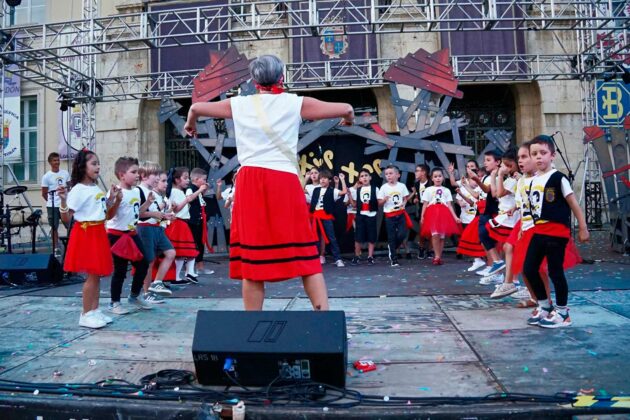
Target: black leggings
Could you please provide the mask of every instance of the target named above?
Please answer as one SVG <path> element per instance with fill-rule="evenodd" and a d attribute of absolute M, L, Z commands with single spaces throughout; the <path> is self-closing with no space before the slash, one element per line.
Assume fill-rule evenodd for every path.
<path fill-rule="evenodd" d="M 541 277 L 539 271 L 544 258 L 547 257 L 548 273 L 553 283 L 556 295 L 556 304 L 559 306 L 566 306 L 568 298 L 568 286 L 563 267 L 566 246 L 568 242 L 568 238 L 564 238 L 539 234 L 534 234 L 528 248 L 524 263 L 523 272 L 530 284 L 539 302 L 547 301 L 548 297 Z"/>
<path fill-rule="evenodd" d="M 111 285 L 110 290 L 112 302 L 119 302 L 121 298 L 123 284 L 127 273 L 128 264 L 130 261 L 135 270 L 131 287 L 131 295 L 138 296 L 142 288 L 145 277 L 148 271 L 149 265 L 145 257 L 139 261 L 131 261 L 112 254 L 114 266 L 114 272 L 111 279 Z M 140 237 L 136 233 L 132 238 L 139 250 L 145 255 L 144 249 Z M 108 234 L 110 245 L 114 245 L 121 236 Z"/>
<path fill-rule="evenodd" d="M 204 251 L 205 245 L 203 241 L 204 240 L 203 235 L 203 225 L 200 223 L 194 223 L 188 222 L 188 225 L 192 234 L 196 247 L 198 254 L 195 258 L 195 262 L 199 262 L 203 261 Z"/>

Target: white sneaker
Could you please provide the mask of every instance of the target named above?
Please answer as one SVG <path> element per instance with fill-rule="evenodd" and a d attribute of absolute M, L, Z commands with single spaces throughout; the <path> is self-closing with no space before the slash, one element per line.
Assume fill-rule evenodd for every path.
<path fill-rule="evenodd" d="M 108 311 L 114 314 L 119 315 L 124 315 L 130 313 L 130 310 L 122 306 L 121 302 L 113 302 L 108 305 Z"/>
<path fill-rule="evenodd" d="M 172 295 L 172 291 L 167 288 L 161 280 L 159 281 L 155 281 L 149 286 L 148 291 L 158 295 L 166 296 L 170 296 Z"/>
<path fill-rule="evenodd" d="M 154 293 L 150 292 L 144 295 L 144 299 L 146 303 L 153 304 L 161 304 L 165 303 L 165 299 L 160 296 Z"/>
<path fill-rule="evenodd" d="M 335 264 L 338 267 L 345 267 L 345 266 L 344 262 L 340 259 L 336 261 Z"/>
<path fill-rule="evenodd" d="M 483 277 L 487 276 L 491 268 L 491 266 L 487 266 L 487 267 L 479 271 L 478 271 L 474 273 L 480 276 L 484 276 Z"/>
<path fill-rule="evenodd" d="M 321 264 L 325 264 L 326 263 L 326 259 L 325 256 L 320 256 L 320 262 Z"/>
<path fill-rule="evenodd" d="M 127 301 L 132 307 L 136 307 L 138 309 L 143 309 L 148 310 L 153 309 L 152 305 L 145 301 L 144 297 L 141 293 L 136 297 L 134 297 L 130 295 L 127 300 Z"/>
<path fill-rule="evenodd" d="M 112 323 L 114 319 L 105 314 L 99 309 L 97 309 L 93 311 L 97 313 L 96 314 L 108 324 Z"/>
<path fill-rule="evenodd" d="M 482 267 L 486 264 L 484 260 L 480 258 L 475 258 L 472 265 L 466 270 L 469 272 L 471 272 L 476 271 Z"/>
<path fill-rule="evenodd" d="M 517 289 L 515 285 L 512 283 L 503 283 L 497 286 L 497 287 L 491 295 L 490 297 L 494 299 L 499 298 L 501 298 L 516 293 Z"/>
<path fill-rule="evenodd" d="M 529 300 L 532 298 L 527 288 L 525 287 L 517 287 L 517 291 L 513 294 L 510 296 L 514 299 L 521 300 Z"/>
<path fill-rule="evenodd" d="M 479 282 L 479 284 L 486 285 L 495 284 L 499 284 L 503 283 L 504 279 L 504 278 L 503 274 L 494 274 L 494 275 L 483 277 Z"/>
<path fill-rule="evenodd" d="M 107 323 L 101 318 L 98 315 L 94 310 L 80 315 L 79 326 L 89 328 L 96 329 L 104 327 Z"/>

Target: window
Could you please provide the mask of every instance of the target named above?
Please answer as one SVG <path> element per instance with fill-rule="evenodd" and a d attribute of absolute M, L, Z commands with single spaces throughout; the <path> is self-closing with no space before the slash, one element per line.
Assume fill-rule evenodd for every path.
<path fill-rule="evenodd" d="M 21 159 L 21 163 L 15 163 L 11 166 L 18 181 L 33 182 L 38 182 L 37 163 L 37 140 L 38 136 L 37 127 L 37 99 L 34 97 L 23 97 L 20 103 L 20 135 Z"/>
<path fill-rule="evenodd" d="M 46 13 L 46 5 L 45 7 L 46 0 L 22 0 L 20 5 L 9 9 L 8 13 L 5 13 L 5 25 L 10 26 L 28 24 L 38 24 L 45 23 Z"/>

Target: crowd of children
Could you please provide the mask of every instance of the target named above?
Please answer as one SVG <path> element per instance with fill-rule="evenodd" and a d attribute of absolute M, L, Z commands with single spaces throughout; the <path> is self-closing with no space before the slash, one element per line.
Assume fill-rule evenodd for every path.
<path fill-rule="evenodd" d="M 433 265 L 442 265 L 445 239 L 460 235 L 456 253 L 474 258 L 469 270 L 481 276 L 480 284 L 495 285 L 492 299 L 513 295 L 521 300 L 518 306 L 535 308 L 528 324 L 551 328 L 572 325 L 567 306 L 568 288 L 564 270 L 578 263 L 580 258 L 570 235 L 571 212 L 577 218 L 580 242 L 589 240 L 584 218 L 566 176 L 553 168 L 554 142 L 546 136 L 539 136 L 517 148 L 511 148 L 502 155 L 495 151 L 485 152 L 482 169 L 472 160 L 466 163 L 466 175 L 456 180 L 454 164 L 446 170 L 419 164 L 416 168 L 414 185 L 410 192 L 400 180 L 400 171 L 393 165 L 384 170 L 385 182 L 379 187 L 374 185 L 370 171 L 362 169 L 356 184 L 348 188 L 343 173 L 336 176 L 326 169 L 311 169 L 304 190 L 313 230 L 319 237 L 320 262 L 324 264 L 327 244 L 337 267 L 344 266 L 334 227 L 335 202 L 342 199 L 348 209 L 347 229 L 354 229 L 354 255 L 350 264 L 358 265 L 367 244 L 367 265 L 375 264 L 374 251 L 378 236 L 377 215 L 381 207 L 387 234 L 388 258 L 391 266 L 399 266 L 398 250 L 403 248 L 413 222 L 406 209 L 407 202 L 416 205 L 415 219 L 418 224 L 418 259 L 431 257 Z M 99 329 L 114 320 L 99 309 L 99 277 L 111 275 L 111 300 L 106 312 L 122 316 L 134 309 L 149 309 L 173 293 L 165 279 L 174 264 L 174 281 L 198 283 L 199 273 L 212 274 L 203 267 L 204 248 L 208 247 L 204 195 L 208 188 L 206 172 L 200 169 L 174 168 L 168 174 L 156 164 L 124 156 L 116 160 L 114 169 L 118 182 L 105 193 L 97 185 L 100 169 L 98 158 L 92 151 L 82 150 L 76 155 L 70 177 L 59 171 L 58 155 L 50 155 L 51 170 L 42 181 L 42 196 L 47 199 L 51 227 L 56 230 L 59 218 L 71 228 L 64 270 L 88 274 L 83 289 L 83 308 L 79 325 Z M 131 290 L 125 304 L 120 301 L 129 263 L 133 266 Z M 233 203 L 233 187 L 223 192 L 227 208 Z M 549 279 L 553 282 L 556 293 L 554 309 L 550 298 Z M 216 185 L 219 199 L 222 184 L 220 180 Z M 520 288 L 519 274 L 526 285 Z M 454 203 L 461 210 L 458 216 Z"/>
<path fill-rule="evenodd" d="M 199 273 L 212 274 L 203 268 L 203 261 L 199 257 L 207 246 L 203 194 L 207 189 L 207 173 L 201 169 L 175 168 L 168 174 L 153 162 L 140 162 L 134 157 L 121 157 L 115 162 L 114 169 L 118 182 L 105 193 L 98 185 L 100 163 L 96 154 L 88 150 L 80 150 L 74 160 L 68 189 L 65 182 L 53 181 L 59 202 L 58 211 L 62 221 L 71 228 L 64 264 L 64 271 L 87 274 L 83 289 L 83 306 L 79 321 L 79 326 L 98 329 L 114 321 L 108 314 L 123 315 L 138 309 L 152 309 L 152 304 L 163 303 L 163 298 L 173 295 L 169 283 L 164 281 L 171 266 L 175 266 L 173 281 L 198 283 Z M 100 277 L 112 275 L 110 289 L 111 301 L 104 312 L 99 309 Z M 120 300 L 129 264 L 133 266 L 131 289 L 125 303 Z M 48 158 L 55 173 L 53 164 L 58 157 Z M 185 275 L 180 273 L 185 265 Z M 45 180 L 49 190 L 51 183 Z M 194 187 L 190 187 L 191 177 Z"/>

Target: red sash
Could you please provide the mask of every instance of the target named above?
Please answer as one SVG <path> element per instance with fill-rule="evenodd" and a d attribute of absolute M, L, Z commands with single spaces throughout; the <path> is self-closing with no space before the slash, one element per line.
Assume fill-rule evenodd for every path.
<path fill-rule="evenodd" d="M 132 261 L 141 261 L 144 257 L 142 253 L 138 248 L 132 238 L 138 233 L 135 230 L 131 231 L 122 231 L 108 228 L 107 233 L 120 237 L 111 248 L 111 252 L 118 257 Z"/>
<path fill-rule="evenodd" d="M 353 226 L 354 221 L 356 217 L 356 214 L 354 213 L 347 213 L 347 217 L 346 232 L 349 232 L 350 230 Z"/>
<path fill-rule="evenodd" d="M 214 251 L 210 243 L 209 244 L 208 236 L 207 219 L 205 206 L 201 206 L 202 224 L 202 231 L 203 243 L 208 251 L 211 253 L 215 252 Z"/>
<path fill-rule="evenodd" d="M 407 228 L 412 228 L 413 224 L 411 219 L 407 212 L 403 209 L 397 211 L 386 213 L 384 213 L 385 217 L 388 218 L 392 218 L 400 215 L 404 215 Z"/>
<path fill-rule="evenodd" d="M 334 216 L 326 213 L 323 209 L 315 211 L 312 215 L 312 226 L 313 232 L 317 233 L 320 232 L 324 239 L 325 244 L 329 244 L 329 240 L 327 236 L 323 227 L 322 220 L 334 220 Z"/>

